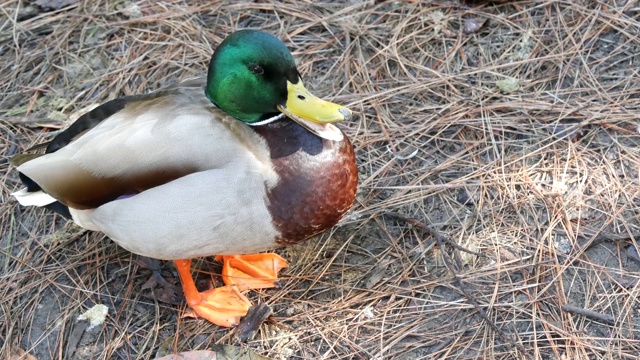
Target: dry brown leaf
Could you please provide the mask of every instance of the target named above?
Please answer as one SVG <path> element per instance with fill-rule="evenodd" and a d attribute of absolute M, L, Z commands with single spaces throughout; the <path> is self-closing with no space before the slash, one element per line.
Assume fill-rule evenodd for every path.
<path fill-rule="evenodd" d="M 212 347 L 216 351 L 203 350 L 199 350 L 183 352 L 168 355 L 156 358 L 155 360 L 270 360 L 270 359 L 254 352 L 253 350 L 229 345 L 220 345 Z"/>
<path fill-rule="evenodd" d="M 156 359 L 157 360 L 219 360 L 215 351 L 202 350 L 195 351 L 181 352 L 180 353 L 167 355 Z"/>
<path fill-rule="evenodd" d="M 9 356 L 8 360 L 37 360 L 37 358 L 20 348 L 13 348 L 10 355 Z"/>

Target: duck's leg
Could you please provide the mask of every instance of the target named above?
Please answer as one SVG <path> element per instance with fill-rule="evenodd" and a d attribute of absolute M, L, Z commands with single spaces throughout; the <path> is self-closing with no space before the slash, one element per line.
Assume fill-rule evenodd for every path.
<path fill-rule="evenodd" d="M 239 290 L 270 288 L 275 287 L 278 272 L 283 268 L 288 267 L 288 263 L 283 258 L 276 254 L 272 253 L 260 253 L 262 254 L 240 255 L 227 255 L 217 256 L 216 260 L 223 260 L 222 278 L 226 285 L 236 285 Z"/>
<path fill-rule="evenodd" d="M 175 262 L 180 276 L 185 296 L 188 304 L 198 316 L 203 318 L 217 325 L 225 327 L 231 327 L 235 326 L 240 322 L 240 318 L 245 316 L 252 303 L 242 294 L 236 286 L 228 285 L 218 288 L 211 289 L 203 292 L 198 291 L 190 271 L 191 267 L 191 260 L 176 260 Z"/>

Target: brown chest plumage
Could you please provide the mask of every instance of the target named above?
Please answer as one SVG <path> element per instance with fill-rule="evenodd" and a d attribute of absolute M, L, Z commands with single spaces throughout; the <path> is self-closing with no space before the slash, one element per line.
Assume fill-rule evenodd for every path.
<path fill-rule="evenodd" d="M 346 135 L 342 142 L 334 142 L 321 139 L 290 120 L 281 120 L 267 125 L 254 128 L 256 132 L 265 138 L 269 146 L 272 161 L 280 179 L 277 185 L 268 192 L 268 207 L 273 219 L 274 224 L 281 234 L 281 238 L 275 240 L 282 246 L 300 241 L 322 232 L 334 226 L 349 208 L 354 200 L 357 186 L 358 175 L 353 147 Z"/>

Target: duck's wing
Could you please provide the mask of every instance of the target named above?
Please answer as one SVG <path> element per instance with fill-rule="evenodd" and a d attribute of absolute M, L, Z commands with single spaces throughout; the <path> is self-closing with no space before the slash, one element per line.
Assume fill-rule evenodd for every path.
<path fill-rule="evenodd" d="M 263 140 L 240 122 L 230 118 L 211 104 L 204 94 L 202 85 L 192 82 L 188 82 L 149 95 L 126 98 L 121 102 L 107 103 L 82 117 L 68 129 L 57 136 L 48 147 L 49 152 L 17 167 L 27 185 L 31 182 L 49 195 L 63 204 L 76 209 L 87 209 L 96 208 L 110 201 L 139 193 L 196 172 L 225 167 L 240 159 L 251 158 L 268 160 L 268 151 Z"/>
<path fill-rule="evenodd" d="M 147 95 L 136 95 L 128 96 L 111 100 L 95 108 L 79 117 L 76 121 L 46 144 L 46 149 L 45 153 L 52 153 L 62 148 L 89 130 L 95 127 L 104 120 L 121 111 L 128 105 L 134 105 L 137 103 L 144 105 L 144 103 L 160 97 L 174 95 L 181 92 L 196 92 L 204 87 L 205 83 L 203 78 L 198 78 L 174 84 L 170 86 L 151 93 Z"/>

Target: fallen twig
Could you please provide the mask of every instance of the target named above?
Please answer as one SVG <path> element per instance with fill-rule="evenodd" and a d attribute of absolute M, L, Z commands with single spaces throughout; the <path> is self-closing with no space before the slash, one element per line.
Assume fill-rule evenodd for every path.
<path fill-rule="evenodd" d="M 614 317 L 610 315 L 603 314 L 590 310 L 589 310 L 568 304 L 561 305 L 561 310 L 571 313 L 585 316 L 585 317 L 600 321 L 606 323 L 610 325 L 614 325 L 616 321 Z"/>

